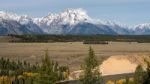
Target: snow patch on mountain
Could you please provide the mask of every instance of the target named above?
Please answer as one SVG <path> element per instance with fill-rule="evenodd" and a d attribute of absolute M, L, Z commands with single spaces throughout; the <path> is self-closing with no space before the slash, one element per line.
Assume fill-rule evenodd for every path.
<path fill-rule="evenodd" d="M 140 24 L 135 26 L 134 29 L 138 28 L 141 29 L 145 28 L 146 29 L 150 29 L 150 23 L 143 23 L 145 24 Z"/>
<path fill-rule="evenodd" d="M 56 22 L 54 23 L 61 24 L 65 24 L 74 25 L 80 22 L 86 22 L 87 20 L 87 22 L 91 20 L 91 18 L 85 13 L 87 12 L 82 9 L 67 9 L 61 13 L 56 14 L 50 13 L 46 16 L 41 18 L 37 18 L 33 21 L 37 23 L 37 24 L 41 24 L 39 25 L 44 24 L 51 25 L 51 23 Z"/>
<path fill-rule="evenodd" d="M 10 26 L 13 25 L 13 29 L 14 27 L 19 25 L 18 29 L 23 28 L 21 31 L 25 31 L 32 34 L 32 32 L 36 33 L 45 34 L 91 34 L 113 34 L 126 35 L 130 35 L 134 34 L 135 35 L 139 35 L 146 34 L 146 35 L 150 34 L 150 23 L 140 24 L 135 26 L 131 28 L 130 26 L 120 24 L 120 23 L 113 21 L 104 21 L 96 19 L 91 19 L 93 18 L 89 17 L 86 11 L 80 8 L 76 9 L 67 9 L 60 13 L 54 14 L 55 13 L 50 13 L 46 16 L 41 18 L 34 18 L 27 15 L 18 15 L 14 13 L 2 11 L 0 11 L 0 20 L 1 26 L 0 28 L 4 28 L 10 31 Z M 11 22 L 11 24 L 8 23 Z M 20 33 L 22 34 L 24 33 Z M 15 24 L 12 24 L 13 23 Z M 16 24 L 18 25 L 15 25 Z"/>

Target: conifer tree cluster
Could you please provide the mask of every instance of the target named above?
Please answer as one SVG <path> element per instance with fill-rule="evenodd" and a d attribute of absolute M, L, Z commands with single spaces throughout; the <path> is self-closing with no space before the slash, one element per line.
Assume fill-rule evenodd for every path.
<path fill-rule="evenodd" d="M 42 64 L 39 71 L 40 75 L 38 78 L 37 82 L 35 83 L 38 84 L 43 84 L 41 83 L 46 84 L 55 84 L 55 82 L 59 80 L 58 75 L 59 74 L 58 71 L 59 73 L 58 67 L 59 69 L 57 62 L 55 63 L 51 60 L 48 54 L 48 49 L 45 54 L 45 56 L 43 60 L 42 59 Z"/>
<path fill-rule="evenodd" d="M 150 84 L 150 60 L 146 59 L 145 58 L 145 62 L 147 66 L 146 70 L 145 71 L 141 65 L 138 65 L 134 74 L 134 82 L 131 84 Z"/>
<path fill-rule="evenodd" d="M 83 71 L 84 74 L 80 77 L 81 83 L 82 84 L 101 84 L 101 79 L 102 81 L 101 74 L 99 71 L 99 66 L 98 68 L 99 65 L 96 57 L 94 52 L 92 48 L 90 46 L 89 50 L 89 54 L 88 57 L 85 58 L 85 62 L 83 66 L 82 65 Z"/>
<path fill-rule="evenodd" d="M 37 64 L 31 64 L 25 61 L 23 62 L 19 61 L 15 62 L 16 61 L 11 61 L 8 59 L 1 58 L 0 61 L 0 84 L 5 84 L 6 81 L 6 83 L 7 84 L 8 84 L 7 82 L 9 82 L 9 84 L 50 84 L 54 84 L 59 81 L 62 80 L 64 80 L 68 77 L 64 76 L 64 74 L 65 72 L 68 76 L 69 74 L 69 68 L 66 66 L 59 66 L 57 62 L 53 61 L 49 56 L 48 54 L 48 50 L 46 50 L 45 53 L 45 55 L 42 61 L 42 64 L 41 65 Z"/>

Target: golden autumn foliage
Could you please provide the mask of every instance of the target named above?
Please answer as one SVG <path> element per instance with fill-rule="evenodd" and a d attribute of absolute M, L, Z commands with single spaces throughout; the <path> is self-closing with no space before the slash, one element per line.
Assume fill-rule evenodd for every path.
<path fill-rule="evenodd" d="M 18 79 L 22 79 L 23 77 L 23 75 L 19 75 L 18 78 Z"/>
<path fill-rule="evenodd" d="M 42 60 L 42 64 L 37 64 L 39 63 L 33 64 L 31 64 L 25 61 L 19 61 L 21 60 L 15 61 L 3 58 L 0 58 L 0 84 L 35 84 L 33 83 L 38 84 L 36 83 L 42 84 L 42 83 L 44 84 L 48 82 L 48 84 L 52 84 L 58 81 L 67 80 L 69 75 L 69 67 L 67 66 L 59 66 L 58 63 L 53 60 L 52 61 L 48 55 L 48 50 L 46 50 L 45 56 Z"/>
<path fill-rule="evenodd" d="M 119 79 L 121 80 L 117 80 L 116 82 L 110 80 L 105 83 L 107 84 L 126 84 L 124 83 L 128 80 L 126 79 Z M 129 82 L 132 84 L 133 81 L 134 83 L 134 78 L 130 77 L 132 78 L 129 78 Z"/>
<path fill-rule="evenodd" d="M 121 79 L 117 81 L 116 80 L 116 84 L 124 84 L 126 80 L 125 79 Z"/>
<path fill-rule="evenodd" d="M 26 72 L 23 72 L 23 76 L 31 77 L 35 77 L 39 75 L 39 73 Z"/>
<path fill-rule="evenodd" d="M 5 76 L 1 76 L 0 79 L 0 84 L 12 84 L 12 81 L 10 77 Z"/>
<path fill-rule="evenodd" d="M 65 79 L 68 79 L 69 77 L 69 73 L 67 72 L 63 72 L 63 75 Z"/>

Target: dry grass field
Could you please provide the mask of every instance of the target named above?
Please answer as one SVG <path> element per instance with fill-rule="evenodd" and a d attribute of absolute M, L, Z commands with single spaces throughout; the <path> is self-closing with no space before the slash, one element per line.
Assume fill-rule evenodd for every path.
<path fill-rule="evenodd" d="M 53 60 L 55 60 L 59 62 L 59 64 L 67 65 L 69 66 L 71 70 L 77 70 L 79 69 L 81 64 L 83 61 L 83 60 L 88 53 L 88 49 L 90 45 L 93 49 L 94 49 L 95 53 L 98 58 L 98 60 L 106 58 L 109 56 L 117 55 L 140 54 L 145 54 L 150 55 L 150 44 L 148 43 L 138 43 L 120 42 L 111 42 L 107 45 L 97 44 L 91 45 L 83 44 L 80 42 L 76 42 L 70 43 L 72 42 L 69 42 L 65 43 L 0 43 L 0 57 L 11 58 L 9 59 L 17 60 L 21 60 L 21 61 L 25 60 L 32 63 L 41 62 L 41 58 L 44 56 L 44 50 L 48 49 L 49 50 L 49 54 Z"/>

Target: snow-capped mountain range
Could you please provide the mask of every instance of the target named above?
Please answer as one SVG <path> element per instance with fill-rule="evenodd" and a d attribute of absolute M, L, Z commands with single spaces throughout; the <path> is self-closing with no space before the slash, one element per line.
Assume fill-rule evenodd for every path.
<path fill-rule="evenodd" d="M 104 21 L 92 19 L 92 18 L 88 16 L 86 12 L 82 9 L 66 9 L 66 10 L 60 13 L 56 14 L 50 13 L 46 16 L 41 18 L 34 18 L 27 15 L 16 15 L 18 14 L 8 12 L 0 11 L 0 35 L 15 34 L 65 34 L 84 35 L 89 35 L 100 34 L 104 34 L 117 35 L 115 34 L 124 35 L 150 35 L 150 23 L 140 24 L 135 26 L 131 28 L 127 26 L 122 25 L 115 22 L 109 21 Z"/>

